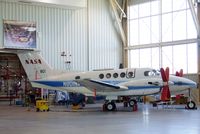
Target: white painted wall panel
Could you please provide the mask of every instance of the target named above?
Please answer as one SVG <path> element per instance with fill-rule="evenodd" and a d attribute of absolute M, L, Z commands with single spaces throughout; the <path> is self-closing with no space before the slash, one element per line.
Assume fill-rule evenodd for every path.
<path fill-rule="evenodd" d="M 0 31 L 1 36 L 0 41 L 1 46 L 3 46 L 3 32 L 2 34 L 3 29 L 2 24 L 3 26 L 3 19 L 8 20 L 31 21 L 35 21 L 37 25 L 37 49 L 41 50 L 42 54 L 49 64 L 58 69 L 66 69 L 66 65 L 64 61 L 66 61 L 66 57 L 60 57 L 62 51 L 72 55 L 72 65 L 71 63 L 72 70 L 87 70 L 87 42 L 85 34 L 87 33 L 86 29 L 87 25 L 87 9 L 84 8 L 79 10 L 70 10 L 45 6 L 39 6 L 24 4 L 4 2 L 0 2 L 0 7 L 1 23 L 0 27 L 1 33 Z M 83 54 L 80 56 L 80 52 Z M 81 61 L 81 64 L 78 62 Z"/>
<path fill-rule="evenodd" d="M 91 55 L 89 58 L 90 68 L 89 66 L 90 71 L 92 69 L 113 68 L 118 68 L 121 60 L 121 54 L 122 48 L 120 39 L 115 29 L 114 23 L 115 23 L 111 15 L 111 13 L 110 4 L 108 0 L 90 0 L 88 1 L 89 15 L 89 53 Z"/>
<path fill-rule="evenodd" d="M 37 49 L 41 50 L 41 53 L 43 56 L 51 66 L 57 69 L 66 69 L 66 65 L 65 62 L 67 57 L 71 56 L 71 70 L 90 70 L 102 68 L 117 68 L 121 60 L 121 44 L 116 33 L 111 16 L 109 14 L 109 4 L 107 0 L 89 0 L 89 8 L 82 8 L 78 10 L 73 10 L 42 5 L 35 5 L 5 2 L 0 1 L 0 47 L 4 46 L 3 45 L 3 19 L 8 20 L 31 21 L 35 21 L 37 25 Z M 61 52 L 65 51 L 67 55 L 66 57 L 61 57 Z"/>

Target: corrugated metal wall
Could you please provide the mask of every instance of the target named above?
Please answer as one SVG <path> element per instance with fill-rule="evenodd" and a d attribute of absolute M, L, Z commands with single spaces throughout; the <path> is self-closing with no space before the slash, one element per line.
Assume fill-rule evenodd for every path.
<path fill-rule="evenodd" d="M 115 24 L 113 17 L 111 14 L 110 4 L 108 0 L 89 0 L 88 4 L 89 10 L 89 54 L 91 55 L 89 58 L 90 67 L 89 68 L 90 70 L 96 68 L 94 69 L 107 68 L 118 68 L 121 60 L 122 45 L 121 44 L 120 38 L 116 31 L 114 24 Z"/>
<path fill-rule="evenodd" d="M 0 46 L 3 46 L 3 19 L 8 20 L 31 21 L 35 21 L 37 24 L 37 49 L 41 50 L 41 53 L 43 56 L 51 66 L 57 69 L 66 69 L 67 66 L 65 62 L 67 57 L 71 59 L 71 70 L 90 70 L 100 68 L 116 68 L 121 60 L 121 45 L 117 35 L 115 31 L 111 17 L 108 12 L 109 8 L 107 0 L 88 0 L 89 7 L 76 10 L 73 10 L 56 7 L 32 5 L 18 3 L 0 2 Z M 62 57 L 61 54 L 64 50 L 68 56 Z"/>

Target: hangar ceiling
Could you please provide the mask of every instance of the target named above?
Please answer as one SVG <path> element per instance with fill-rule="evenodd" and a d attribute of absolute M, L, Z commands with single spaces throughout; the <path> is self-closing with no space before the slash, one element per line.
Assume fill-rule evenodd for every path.
<path fill-rule="evenodd" d="M 87 6 L 87 0 L 0 0 L 0 1 L 13 2 L 17 2 L 27 4 L 41 4 L 39 5 L 43 4 L 46 5 L 46 4 L 59 6 L 71 9 L 73 9 L 86 8 Z"/>

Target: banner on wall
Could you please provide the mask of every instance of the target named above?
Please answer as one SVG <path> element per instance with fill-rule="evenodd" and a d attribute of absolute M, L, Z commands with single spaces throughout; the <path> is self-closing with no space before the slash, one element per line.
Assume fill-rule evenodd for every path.
<path fill-rule="evenodd" d="M 36 48 L 36 23 L 34 22 L 27 22 L 17 21 L 5 20 L 3 21 L 4 33 L 4 47 L 7 48 L 16 48 L 20 49 L 20 48 L 24 49 L 25 48 L 32 49 Z"/>

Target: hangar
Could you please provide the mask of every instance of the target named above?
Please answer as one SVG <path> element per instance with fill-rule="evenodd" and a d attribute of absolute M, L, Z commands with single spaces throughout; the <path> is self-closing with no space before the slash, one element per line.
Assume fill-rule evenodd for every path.
<path fill-rule="evenodd" d="M 190 98 L 194 101 L 197 106 L 197 110 L 188 111 L 181 107 L 180 109 L 174 105 L 167 109 L 163 107 L 153 108 L 147 104 L 141 103 L 137 112 L 130 112 L 130 109 L 110 113 L 104 112 L 86 112 L 75 113 L 73 112 L 45 112 L 37 113 L 31 109 L 36 107 L 27 103 L 27 99 L 32 100 L 43 99 L 50 103 L 55 109 L 60 107 L 55 106 L 55 90 L 32 87 L 27 72 L 19 58 L 19 53 L 30 52 L 38 52 L 52 68 L 68 72 L 85 71 L 98 71 L 122 68 L 152 68 L 157 69 L 169 67 L 171 74 L 176 74 L 177 70 L 183 69 L 184 77 L 193 81 L 198 85 L 199 81 L 199 19 L 200 5 L 199 1 L 185 0 L 0 0 L 0 71 L 1 75 L 0 86 L 0 129 L 2 134 L 13 133 L 19 134 L 28 133 L 61 133 L 65 132 L 74 133 L 131 133 L 135 132 L 140 133 L 145 133 L 150 132 L 154 133 L 199 133 L 200 128 L 198 126 L 200 113 L 198 109 L 198 105 L 200 101 L 200 93 L 198 87 L 190 92 Z M 120 73 L 103 73 L 99 74 L 99 78 L 117 77 L 122 77 Z M 39 59 L 33 59 L 29 58 L 23 61 L 32 65 L 42 62 Z M 99 83 L 99 81 L 93 81 L 93 82 L 115 88 L 124 88 L 114 86 L 109 83 Z M 152 96 L 145 96 L 142 100 L 151 100 Z M 77 75 L 74 79 L 80 79 L 83 75 Z M 37 72 L 34 78 L 38 78 Z"/>

